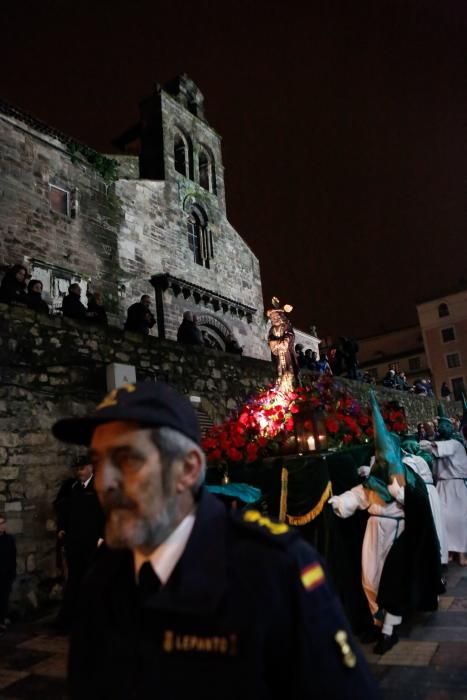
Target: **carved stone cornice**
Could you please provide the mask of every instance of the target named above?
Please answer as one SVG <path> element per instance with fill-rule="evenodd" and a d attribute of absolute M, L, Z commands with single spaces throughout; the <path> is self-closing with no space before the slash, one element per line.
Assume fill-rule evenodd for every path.
<path fill-rule="evenodd" d="M 229 313 L 240 318 L 244 318 L 251 324 L 253 314 L 258 310 L 254 308 L 237 301 L 230 299 L 193 283 L 175 277 L 167 273 L 153 275 L 150 281 L 154 288 L 164 291 L 171 289 L 176 297 L 182 294 L 185 299 L 192 297 L 196 304 L 203 303 L 206 307 L 210 304 L 215 311 L 221 310 L 225 313 Z"/>

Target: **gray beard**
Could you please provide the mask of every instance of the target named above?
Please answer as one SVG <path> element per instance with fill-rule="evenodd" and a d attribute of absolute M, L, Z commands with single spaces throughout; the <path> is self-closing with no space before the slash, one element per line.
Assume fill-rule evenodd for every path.
<path fill-rule="evenodd" d="M 112 518 L 112 510 L 107 516 L 105 540 L 109 547 L 118 549 L 125 548 L 133 550 L 137 549 L 150 552 L 159 546 L 171 533 L 177 526 L 178 499 L 173 496 L 167 500 L 165 507 L 156 520 L 152 521 L 148 518 L 139 517 L 135 512 L 129 523 L 124 515 L 121 520 Z"/>

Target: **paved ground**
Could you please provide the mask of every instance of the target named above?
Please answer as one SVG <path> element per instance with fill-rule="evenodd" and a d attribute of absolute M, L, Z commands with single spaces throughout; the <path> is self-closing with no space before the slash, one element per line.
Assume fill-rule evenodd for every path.
<path fill-rule="evenodd" d="M 382 691 L 383 700 L 467 700 L 467 569 L 452 564 L 449 570 L 447 592 L 441 599 L 439 612 L 421 615 L 410 625 L 401 626 L 401 642 L 385 655 L 379 658 L 371 653 L 371 645 L 365 646 L 364 650 L 375 676 L 379 679 Z M 0 700 L 22 700 L 26 698 L 39 698 L 43 700 L 63 700 L 67 698 L 64 679 L 66 663 L 67 639 L 53 634 L 45 621 L 16 625 L 4 636 L 0 638 Z"/>
<path fill-rule="evenodd" d="M 440 597 L 439 610 L 435 613 L 418 615 L 409 625 L 400 625 L 400 641 L 391 651 L 382 656 L 376 656 L 371 651 L 372 645 L 364 646 L 364 650 L 375 676 L 379 679 L 383 700 L 467 700 L 467 568 L 460 567 L 456 564 L 449 564 L 447 593 Z"/>

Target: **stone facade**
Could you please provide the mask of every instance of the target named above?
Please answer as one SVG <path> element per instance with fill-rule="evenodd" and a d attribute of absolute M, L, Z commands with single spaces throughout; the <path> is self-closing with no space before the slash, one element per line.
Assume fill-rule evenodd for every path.
<path fill-rule="evenodd" d="M 80 449 L 58 443 L 51 435 L 51 426 L 59 417 L 82 414 L 92 409 L 106 392 L 106 367 L 113 362 L 134 365 L 138 379 L 164 379 L 189 396 L 204 415 L 217 422 L 239 407 L 252 392 L 269 384 L 273 378 L 271 363 L 203 348 L 187 348 L 172 341 L 126 333 L 116 327 L 106 329 L 57 317 L 40 317 L 26 309 L 0 305 L 0 509 L 6 511 L 9 529 L 17 536 L 19 577 L 14 594 L 23 608 L 40 597 L 50 595 L 51 581 L 56 576 L 55 553 L 55 527 L 52 504 L 61 481 L 69 475 L 69 465 Z M 436 412 L 436 404 L 431 400 L 397 392 L 384 391 L 381 398 L 401 400 L 413 428 L 419 420 L 429 420 Z M 363 401 L 367 401 L 368 385 L 348 382 L 353 392 Z M 455 408 L 452 403 L 447 405 L 451 411 Z"/>
<path fill-rule="evenodd" d="M 185 309 L 202 316 L 200 326 L 207 342 L 221 349 L 232 335 L 248 356 L 267 359 L 266 330 L 258 259 L 227 220 L 220 137 L 205 120 L 203 96 L 193 82 L 183 75 L 141 103 L 141 122 L 114 142 L 128 154 L 111 160 L 8 105 L 0 104 L 0 262 L 4 267 L 24 261 L 34 278 L 41 279 L 57 310 L 70 282 L 79 281 L 85 298 L 86 289 L 103 292 L 112 322 L 124 322 L 126 308 L 144 293 L 156 295 L 157 327 L 153 332 L 173 340 Z"/>

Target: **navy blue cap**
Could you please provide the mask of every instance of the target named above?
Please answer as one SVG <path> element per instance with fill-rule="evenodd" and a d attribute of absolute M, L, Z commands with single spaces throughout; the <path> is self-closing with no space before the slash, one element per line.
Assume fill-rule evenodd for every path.
<path fill-rule="evenodd" d="M 64 442 L 83 445 L 89 445 L 94 431 L 97 426 L 114 421 L 133 421 L 144 427 L 169 427 L 185 435 L 199 445 L 200 439 L 200 429 L 197 416 L 189 400 L 167 384 L 160 382 L 138 382 L 134 384 L 127 384 L 111 391 L 97 407 L 94 416 L 76 417 L 61 419 L 53 425 L 52 430 L 55 437 Z"/>

